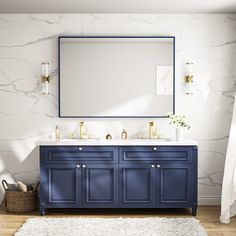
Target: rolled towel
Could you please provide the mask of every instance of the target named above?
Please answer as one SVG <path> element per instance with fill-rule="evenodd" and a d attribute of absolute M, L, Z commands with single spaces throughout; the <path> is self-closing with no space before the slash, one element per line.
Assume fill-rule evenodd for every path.
<path fill-rule="evenodd" d="M 27 192 L 27 185 L 23 183 L 20 181 L 17 182 L 17 187 L 18 191 L 25 192 Z"/>

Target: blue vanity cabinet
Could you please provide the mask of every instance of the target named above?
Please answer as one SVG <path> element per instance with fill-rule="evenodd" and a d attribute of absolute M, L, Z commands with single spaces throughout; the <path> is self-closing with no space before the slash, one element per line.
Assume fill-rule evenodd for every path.
<path fill-rule="evenodd" d="M 158 164 L 157 167 L 156 183 L 159 190 L 158 192 L 159 196 L 159 204 L 164 207 L 168 206 L 169 207 L 173 206 L 174 208 L 178 203 L 178 206 L 190 205 L 193 201 L 192 197 L 192 193 L 194 190 L 192 183 L 193 181 L 193 169 L 192 165 L 186 164 Z"/>
<path fill-rule="evenodd" d="M 134 164 L 119 164 L 119 201 L 121 207 L 137 208 L 144 207 L 154 207 L 155 205 L 155 166 L 150 164 L 138 164 L 132 163 Z"/>
<path fill-rule="evenodd" d="M 118 206 L 118 147 L 103 147 L 99 146 L 95 147 L 87 146 L 40 146 L 40 211 L 43 216 L 45 213 L 45 209 L 52 208 L 100 208 L 110 208 Z"/>
<path fill-rule="evenodd" d="M 197 204 L 197 155 L 198 151 L 197 146 L 40 146 L 40 211 L 43 216 L 45 213 L 45 209 L 54 208 L 192 208 L 192 214 L 196 216 Z"/>
<path fill-rule="evenodd" d="M 89 208 L 94 207 L 102 207 L 107 208 L 116 207 L 118 203 L 118 164 L 87 164 L 82 166 L 82 203 L 83 207 Z"/>
<path fill-rule="evenodd" d="M 119 148 L 120 178 L 120 205 L 123 207 L 144 207 L 144 206 L 148 207 L 165 208 L 192 208 L 192 214 L 196 216 L 197 202 L 197 146 L 128 146 Z M 146 166 L 146 172 L 144 171 Z"/>
<path fill-rule="evenodd" d="M 41 213 L 44 214 L 45 212 L 44 208 L 75 208 L 81 205 L 81 169 L 77 168 L 75 164 L 47 164 L 42 166 L 41 165 L 40 176 L 40 203 Z"/>

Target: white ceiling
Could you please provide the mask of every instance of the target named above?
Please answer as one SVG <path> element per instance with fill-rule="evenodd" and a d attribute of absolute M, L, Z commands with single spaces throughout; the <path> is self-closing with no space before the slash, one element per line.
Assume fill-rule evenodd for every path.
<path fill-rule="evenodd" d="M 236 13 L 236 0 L 0 0 L 0 13 Z"/>

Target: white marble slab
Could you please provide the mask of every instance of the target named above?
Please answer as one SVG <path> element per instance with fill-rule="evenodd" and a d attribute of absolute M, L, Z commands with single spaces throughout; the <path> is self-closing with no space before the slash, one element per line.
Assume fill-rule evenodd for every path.
<path fill-rule="evenodd" d="M 65 139 L 60 141 L 52 140 L 44 140 L 36 142 L 36 145 L 41 146 L 74 146 L 72 145 L 79 146 L 87 145 L 92 146 L 197 146 L 199 142 L 192 140 L 176 141 L 164 139 L 165 140 L 159 139 L 161 140 L 153 139 L 135 139 L 121 140 L 115 139 L 117 140 L 96 139 Z"/>

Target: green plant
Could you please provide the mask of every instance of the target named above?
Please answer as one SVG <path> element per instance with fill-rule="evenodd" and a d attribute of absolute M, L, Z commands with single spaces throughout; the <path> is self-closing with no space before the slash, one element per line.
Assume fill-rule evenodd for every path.
<path fill-rule="evenodd" d="M 190 129 L 190 125 L 189 125 L 185 115 L 180 115 L 169 113 L 167 114 L 170 119 L 170 123 L 168 124 L 172 124 L 177 126 L 175 127 L 182 128 Z"/>

